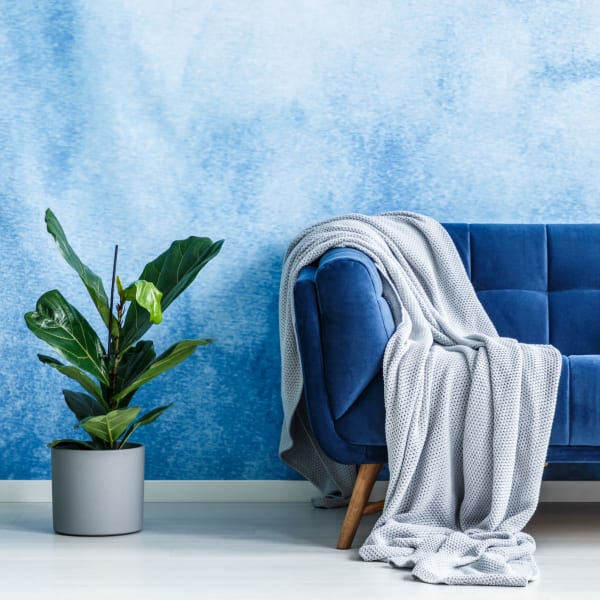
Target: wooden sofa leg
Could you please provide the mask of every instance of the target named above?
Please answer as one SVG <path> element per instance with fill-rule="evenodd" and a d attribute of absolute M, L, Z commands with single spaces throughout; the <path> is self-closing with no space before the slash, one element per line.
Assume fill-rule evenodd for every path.
<path fill-rule="evenodd" d="M 382 464 L 362 464 L 359 469 L 357 479 L 355 485 L 341 530 L 337 545 L 337 549 L 346 549 L 350 548 L 363 515 L 373 513 L 383 509 L 383 501 L 370 503 L 368 501 L 370 495 L 378 474 L 382 467 Z"/>

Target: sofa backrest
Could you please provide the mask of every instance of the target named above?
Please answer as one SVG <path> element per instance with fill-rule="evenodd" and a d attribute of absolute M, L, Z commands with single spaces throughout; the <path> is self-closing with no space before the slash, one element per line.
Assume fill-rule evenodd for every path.
<path fill-rule="evenodd" d="M 551 343 L 565 355 L 600 354 L 600 224 L 562 224 L 548 225 L 526 224 L 465 224 L 449 223 L 444 226 L 454 241 L 466 270 L 481 301 L 501 336 L 512 337 L 527 343 Z"/>

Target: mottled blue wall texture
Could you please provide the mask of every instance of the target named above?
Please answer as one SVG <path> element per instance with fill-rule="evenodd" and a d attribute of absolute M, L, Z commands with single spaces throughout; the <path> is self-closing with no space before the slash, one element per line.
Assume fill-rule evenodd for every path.
<path fill-rule="evenodd" d="M 444 221 L 497 222 L 598 222 L 600 213 L 600 3 L 572 1 L 436 1 L 318 0 L 288 1 L 94 0 L 0 0 L 0 307 L 0 479 L 49 478 L 48 440 L 71 435 L 72 417 L 62 402 L 63 377 L 38 363 L 35 353 L 48 350 L 27 331 L 22 317 L 41 293 L 56 286 L 88 315 L 95 313 L 75 274 L 62 262 L 42 222 L 46 206 L 54 209 L 83 260 L 104 277 L 109 277 L 113 244 L 120 243 L 120 274 L 129 281 L 174 239 L 194 234 L 226 239 L 223 250 L 168 312 L 153 336 L 159 348 L 183 337 L 213 336 L 217 341 L 139 393 L 147 407 L 174 400 L 175 406 L 137 438 L 148 445 L 148 479 L 288 479 L 296 476 L 277 459 L 280 419 L 277 295 L 282 257 L 290 239 L 306 225 L 336 214 L 404 209 L 422 212 Z"/>

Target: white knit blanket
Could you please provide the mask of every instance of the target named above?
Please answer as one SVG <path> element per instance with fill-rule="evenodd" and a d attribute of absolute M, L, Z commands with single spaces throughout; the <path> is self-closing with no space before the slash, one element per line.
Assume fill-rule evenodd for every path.
<path fill-rule="evenodd" d="M 554 411 L 561 366 L 560 353 L 552 346 L 526 345 L 507 338 L 500 338 L 476 296 L 451 239 L 438 222 L 414 213 L 401 212 L 372 217 L 354 214 L 332 219 L 307 229 L 291 243 L 285 260 L 281 284 L 280 319 L 284 420 L 280 450 L 281 457 L 324 491 L 336 497 L 350 494 L 355 468 L 339 465 L 325 457 L 314 439 L 301 401 L 302 377 L 294 329 L 292 288 L 300 269 L 333 247 L 350 245 L 372 257 L 384 280 L 384 293 L 396 318 L 402 305 L 402 318 L 385 351 L 383 370 L 390 480 L 383 512 L 359 553 L 364 560 L 382 560 L 399 567 L 411 567 L 414 577 L 430 583 L 523 586 L 539 574 L 533 556 L 535 541 L 521 530 L 535 512 Z"/>

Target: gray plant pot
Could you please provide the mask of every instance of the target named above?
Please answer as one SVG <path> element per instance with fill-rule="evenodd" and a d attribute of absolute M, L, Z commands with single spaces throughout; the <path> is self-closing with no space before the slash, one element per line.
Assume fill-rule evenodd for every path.
<path fill-rule="evenodd" d="M 90 450 L 60 447 L 52 448 L 52 484 L 53 524 L 55 532 L 63 534 L 83 536 L 98 536 L 119 535 L 141 531 L 143 523 L 144 480 L 144 446 L 139 444 L 127 444 L 123 450 Z"/>

